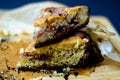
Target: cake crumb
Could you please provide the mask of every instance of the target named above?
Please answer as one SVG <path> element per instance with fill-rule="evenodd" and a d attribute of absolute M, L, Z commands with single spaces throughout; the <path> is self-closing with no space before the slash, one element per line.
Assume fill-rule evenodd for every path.
<path fill-rule="evenodd" d="M 19 52 L 21 54 L 25 53 L 24 52 L 24 48 L 21 48 Z"/>

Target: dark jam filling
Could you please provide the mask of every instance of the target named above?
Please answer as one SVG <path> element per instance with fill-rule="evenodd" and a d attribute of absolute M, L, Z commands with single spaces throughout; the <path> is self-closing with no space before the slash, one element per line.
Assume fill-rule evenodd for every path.
<path fill-rule="evenodd" d="M 26 53 L 25 52 L 22 56 L 22 58 L 27 58 L 37 60 L 45 60 L 51 57 L 51 55 L 47 54 L 43 54 L 39 55 L 37 54 L 33 55 L 29 55 Z"/>
<path fill-rule="evenodd" d="M 63 15 L 66 16 L 67 14 L 68 13 L 64 10 L 58 8 L 50 7 L 52 8 L 47 8 L 45 12 L 48 11 L 52 14 L 51 15 L 59 14 L 57 15 L 61 16 Z"/>
<path fill-rule="evenodd" d="M 56 42 L 56 39 L 58 41 L 63 39 L 64 38 L 68 35 L 69 37 L 70 34 L 74 34 L 72 33 L 77 31 L 76 30 L 80 27 L 74 25 L 80 24 L 79 23 L 80 20 L 73 19 L 72 21 L 71 19 L 71 23 L 70 21 L 69 25 L 64 26 L 52 27 L 46 27 L 46 29 L 45 30 L 41 30 L 36 33 L 34 37 L 36 39 L 40 40 L 40 38 L 44 36 L 47 38 L 42 42 L 37 43 L 39 44 L 35 44 L 35 48 L 37 48 L 46 44 L 48 44 L 52 42 L 52 43 L 55 42 Z M 48 33 L 53 35 L 51 36 L 45 36 L 45 35 L 49 34 Z"/>

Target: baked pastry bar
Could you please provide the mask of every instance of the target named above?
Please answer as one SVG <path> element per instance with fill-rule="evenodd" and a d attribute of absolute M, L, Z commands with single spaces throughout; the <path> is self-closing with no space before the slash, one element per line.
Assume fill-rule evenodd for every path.
<path fill-rule="evenodd" d="M 60 8 L 52 7 L 46 8 L 41 10 L 41 15 L 43 16 L 38 17 L 40 18 L 35 19 L 34 24 L 36 28 L 36 30 L 34 36 L 34 41 L 36 49 L 38 47 L 39 47 L 45 43 L 47 43 L 48 45 L 49 41 L 52 41 L 59 38 L 63 38 L 61 37 L 63 36 L 70 33 L 71 32 L 79 29 L 80 28 L 84 27 L 88 22 L 89 20 L 89 11 L 88 7 L 84 6 L 75 6 L 77 7 L 67 8 L 62 7 Z"/>
<path fill-rule="evenodd" d="M 69 37 L 62 40 L 58 42 L 44 46 L 37 48 L 35 48 L 33 44 L 30 45 L 23 54 L 19 60 L 17 66 L 20 69 L 27 69 L 38 70 L 43 68 L 48 69 L 52 68 L 67 67 L 72 67 L 79 66 L 77 67 L 84 66 L 90 66 L 98 63 L 103 61 L 104 60 L 101 54 L 100 55 L 100 51 L 93 41 L 91 40 L 90 35 L 84 32 L 78 31 L 80 32 L 78 32 L 71 36 L 71 34 Z"/>

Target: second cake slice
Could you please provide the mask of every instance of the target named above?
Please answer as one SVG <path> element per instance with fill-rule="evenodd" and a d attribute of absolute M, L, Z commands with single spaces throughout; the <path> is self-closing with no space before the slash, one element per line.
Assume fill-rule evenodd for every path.
<path fill-rule="evenodd" d="M 43 68 L 48 69 L 53 68 L 57 68 L 62 67 L 60 68 L 66 67 L 83 66 L 90 66 L 98 63 L 104 60 L 103 59 L 103 58 L 101 54 L 100 55 L 100 50 L 98 48 L 91 39 L 89 35 L 89 34 L 80 31 L 74 34 L 74 35 L 62 40 L 62 41 L 51 44 L 37 48 L 35 48 L 33 44 L 30 45 L 23 54 L 19 60 L 17 66 L 19 68 L 26 69 L 30 69 L 39 70 Z"/>

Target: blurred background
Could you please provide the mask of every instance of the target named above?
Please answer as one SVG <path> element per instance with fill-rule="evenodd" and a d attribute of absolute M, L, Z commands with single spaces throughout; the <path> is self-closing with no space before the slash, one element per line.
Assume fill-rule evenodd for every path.
<path fill-rule="evenodd" d="M 91 11 L 91 15 L 100 15 L 105 16 L 111 21 L 115 28 L 118 32 L 119 34 L 120 32 L 120 21 L 119 23 L 120 15 L 120 0 L 50 0 L 53 1 L 57 2 L 62 3 L 68 6 L 84 5 L 85 5 L 90 7 Z M 45 1 L 47 0 L 0 0 L 0 9 L 13 9 L 29 3 L 36 2 Z"/>

